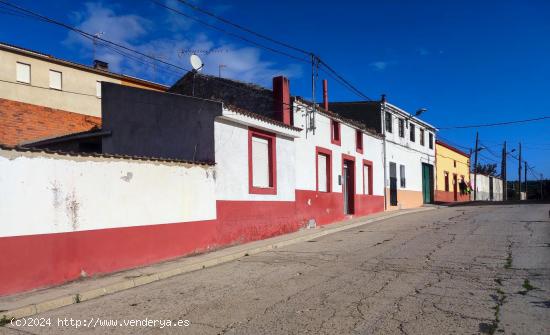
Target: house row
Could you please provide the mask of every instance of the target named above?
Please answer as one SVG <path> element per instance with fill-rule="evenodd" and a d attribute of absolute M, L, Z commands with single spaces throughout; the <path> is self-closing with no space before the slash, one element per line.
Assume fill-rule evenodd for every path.
<path fill-rule="evenodd" d="M 0 266 L 0 296 L 61 283 L 82 277 L 121 270 L 243 242 L 255 240 L 383 211 L 418 207 L 439 201 L 468 201 L 469 155 L 437 139 L 435 127 L 381 97 L 379 101 L 331 102 L 325 81 L 322 106 L 292 94 L 289 80 L 283 76 L 274 77 L 271 89 L 248 83 L 190 72 L 170 87 L 110 72 L 104 62 L 88 67 L 10 45 L 0 45 L 0 129 L 0 214 L 3 228 L 0 232 L 0 251 L 5 257 Z"/>

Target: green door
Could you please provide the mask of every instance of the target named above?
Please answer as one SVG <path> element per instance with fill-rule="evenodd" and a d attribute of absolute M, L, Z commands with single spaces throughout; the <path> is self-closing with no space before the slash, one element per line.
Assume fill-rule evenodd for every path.
<path fill-rule="evenodd" d="M 422 164 L 422 182 L 423 202 L 426 204 L 433 203 L 433 166 L 429 164 L 423 163 Z"/>

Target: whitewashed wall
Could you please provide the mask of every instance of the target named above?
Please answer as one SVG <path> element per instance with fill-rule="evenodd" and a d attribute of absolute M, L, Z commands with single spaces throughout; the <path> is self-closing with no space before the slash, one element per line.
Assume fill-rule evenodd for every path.
<path fill-rule="evenodd" d="M 477 176 L 477 180 L 475 184 L 477 189 L 476 200 L 481 201 L 490 201 L 490 184 L 489 177 L 484 175 L 478 174 Z M 493 201 L 503 201 L 503 181 L 499 178 L 493 177 Z M 470 175 L 472 186 L 474 186 L 474 175 L 472 172 Z M 472 191 L 470 195 L 471 200 L 474 200 L 474 192 Z"/>
<path fill-rule="evenodd" d="M 387 172 L 386 187 L 389 187 L 390 174 L 389 165 L 390 161 L 396 163 L 397 179 L 397 190 L 422 191 L 422 163 L 427 163 L 434 166 L 434 179 L 435 177 L 435 156 L 420 152 L 413 149 L 388 141 L 386 142 Z M 400 184 L 400 169 L 399 165 L 405 165 L 406 188 L 402 188 Z"/>
<path fill-rule="evenodd" d="M 294 136 L 298 136 L 298 132 L 249 117 L 234 113 L 224 108 L 224 116 L 215 120 L 215 140 L 216 178 L 216 196 L 218 200 L 251 201 L 295 201 L 295 159 Z M 276 133 L 276 152 L 277 194 L 249 194 L 248 145 L 248 126 Z"/>
<path fill-rule="evenodd" d="M 207 220 L 216 219 L 214 167 L 162 162 L 90 157 L 79 157 L 60 155 L 0 150 L 0 237 L 68 232 L 75 231 Z"/>
<path fill-rule="evenodd" d="M 426 126 L 417 121 L 413 118 L 404 123 L 404 137 L 399 137 L 399 118 L 405 119 L 409 114 L 395 106 L 387 104 L 386 111 L 392 113 L 392 133 L 386 131 L 386 148 L 387 166 L 386 187 L 389 187 L 389 163 L 392 162 L 396 163 L 398 190 L 422 191 L 422 163 L 427 163 L 433 165 L 434 169 L 434 186 L 436 173 L 435 168 L 435 146 L 436 136 L 435 132 L 428 130 Z M 406 186 L 404 189 L 400 185 L 400 170 L 399 165 L 405 165 Z M 410 139 L 410 130 L 411 124 L 414 124 L 415 138 L 414 143 Z M 420 143 L 420 128 L 425 129 L 424 139 L 425 141 L 423 147 Z M 433 145 L 431 149 L 429 146 L 429 134 L 433 133 Z"/>
<path fill-rule="evenodd" d="M 342 153 L 355 157 L 356 181 L 356 194 L 364 194 L 363 185 L 363 159 L 373 161 L 373 194 L 383 196 L 383 190 L 382 139 L 363 133 L 363 154 L 356 153 L 356 140 L 355 135 L 356 129 L 340 122 L 341 138 L 341 145 L 331 144 L 331 137 L 330 118 L 318 112 L 315 117 L 316 128 L 315 133 L 302 131 L 300 137 L 295 139 L 296 147 L 296 189 L 301 190 L 316 190 L 316 145 L 332 151 L 332 192 L 342 192 L 342 185 L 338 185 L 338 176 L 342 174 Z M 294 109 L 294 121 L 296 127 L 306 129 L 306 119 L 305 114 L 306 106 L 298 102 L 299 107 Z"/>

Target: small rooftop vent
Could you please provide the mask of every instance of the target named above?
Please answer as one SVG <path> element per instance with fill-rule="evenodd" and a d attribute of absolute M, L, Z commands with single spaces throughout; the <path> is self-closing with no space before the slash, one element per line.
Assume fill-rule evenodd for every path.
<path fill-rule="evenodd" d="M 96 69 L 107 71 L 108 71 L 109 68 L 108 63 L 100 60 L 94 60 L 93 67 Z"/>

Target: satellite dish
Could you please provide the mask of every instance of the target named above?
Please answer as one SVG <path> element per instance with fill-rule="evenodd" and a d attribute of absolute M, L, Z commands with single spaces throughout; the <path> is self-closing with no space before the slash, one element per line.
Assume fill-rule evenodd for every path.
<path fill-rule="evenodd" d="M 194 54 L 190 56 L 190 61 L 191 65 L 195 71 L 200 71 L 203 67 L 204 65 L 202 61 L 199 56 L 198 56 Z"/>

